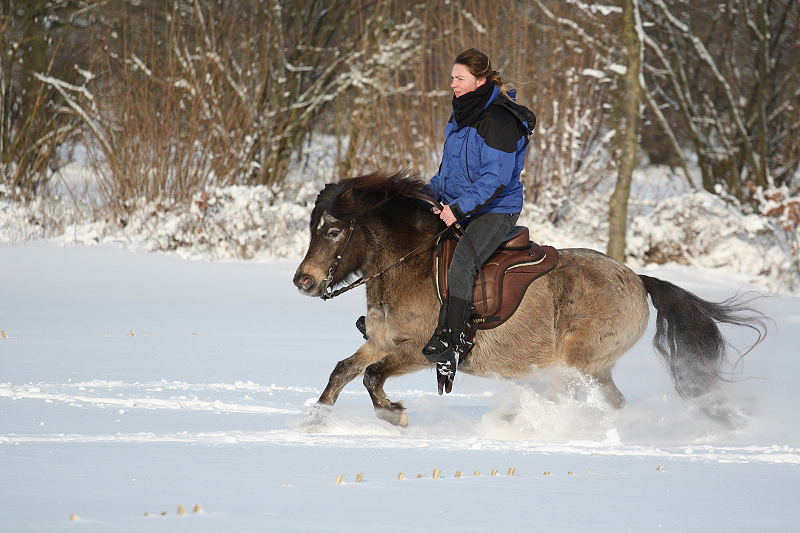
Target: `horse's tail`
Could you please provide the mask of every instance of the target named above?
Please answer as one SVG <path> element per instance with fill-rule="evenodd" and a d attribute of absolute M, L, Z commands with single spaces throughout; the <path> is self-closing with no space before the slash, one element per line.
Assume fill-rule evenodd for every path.
<path fill-rule="evenodd" d="M 759 339 L 743 353 L 742 357 L 763 340 L 766 334 L 765 316 L 753 308 L 739 296 L 718 303 L 707 301 L 671 283 L 652 277 L 641 275 L 644 286 L 657 312 L 655 337 L 653 343 L 656 350 L 663 359 L 671 376 L 677 392 L 684 398 L 694 398 L 711 391 L 722 378 L 721 369 L 726 357 L 727 344 L 716 323 L 748 327 L 757 332 Z"/>

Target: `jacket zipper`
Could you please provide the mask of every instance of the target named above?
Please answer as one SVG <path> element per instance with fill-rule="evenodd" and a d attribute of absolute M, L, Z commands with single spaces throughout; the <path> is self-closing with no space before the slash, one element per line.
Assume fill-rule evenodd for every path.
<path fill-rule="evenodd" d="M 466 172 L 469 183 L 473 183 L 471 179 L 469 167 L 469 160 L 468 156 L 469 152 L 469 142 L 470 128 L 468 127 L 465 145 L 465 154 Z"/>

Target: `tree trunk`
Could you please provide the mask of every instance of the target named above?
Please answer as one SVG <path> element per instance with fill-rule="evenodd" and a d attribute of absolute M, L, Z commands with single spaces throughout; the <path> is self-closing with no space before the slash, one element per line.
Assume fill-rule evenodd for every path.
<path fill-rule="evenodd" d="M 632 174 L 635 164 L 641 107 L 642 92 L 640 80 L 641 70 L 641 43 L 637 27 L 639 23 L 638 0 L 623 0 L 623 36 L 627 51 L 628 64 L 625 76 L 625 92 L 622 120 L 624 130 L 621 137 L 619 169 L 616 187 L 611 197 L 609 213 L 609 238 L 607 254 L 618 261 L 625 261 L 625 239 L 628 203 Z"/>

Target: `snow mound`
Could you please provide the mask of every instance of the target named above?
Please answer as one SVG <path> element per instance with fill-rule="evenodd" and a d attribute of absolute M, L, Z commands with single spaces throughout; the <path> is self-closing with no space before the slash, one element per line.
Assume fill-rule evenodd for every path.
<path fill-rule="evenodd" d="M 800 285 L 800 276 L 796 243 L 800 242 L 800 229 L 783 224 L 781 218 L 754 214 L 743 214 L 741 209 L 719 196 L 703 191 L 697 191 L 663 200 L 650 212 L 633 219 L 627 234 L 627 255 L 642 264 L 671 262 L 698 267 L 724 268 L 754 279 L 760 279 L 761 285 L 776 291 L 783 289 L 796 290 Z"/>
<path fill-rule="evenodd" d="M 129 217 L 112 222 L 98 221 L 68 227 L 64 235 L 66 241 L 81 244 L 95 244 L 119 241 L 143 251 L 160 251 L 171 252 L 184 259 L 205 260 L 301 257 L 308 242 L 308 220 L 319 187 L 304 184 L 289 190 L 274 190 L 267 186 L 238 186 L 220 187 L 196 194 L 188 206 L 148 202 L 135 207 Z"/>

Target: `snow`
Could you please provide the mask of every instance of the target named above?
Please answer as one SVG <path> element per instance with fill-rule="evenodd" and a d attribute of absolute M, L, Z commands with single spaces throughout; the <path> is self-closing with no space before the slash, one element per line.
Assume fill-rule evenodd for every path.
<path fill-rule="evenodd" d="M 606 67 L 610 71 L 614 72 L 619 75 L 624 75 L 627 71 L 627 66 L 619 64 L 611 64 Z"/>
<path fill-rule="evenodd" d="M 93 246 L 77 246 L 58 239 L 0 243 L 0 316 L 2 369 L 0 379 L 0 522 L 4 531 L 314 531 L 492 531 L 496 530 L 774 532 L 800 530 L 800 434 L 797 342 L 800 323 L 800 296 L 791 293 L 759 299 L 757 304 L 772 320 L 768 337 L 736 365 L 726 392 L 747 423 L 736 431 L 723 428 L 676 395 L 651 346 L 654 325 L 615 368 L 615 380 L 629 402 L 620 412 L 608 408 L 589 384 L 570 398 L 550 398 L 545 377 L 528 382 L 509 382 L 458 375 L 452 395 L 437 396 L 433 372 L 424 371 L 387 382 L 387 394 L 407 405 L 410 425 L 404 430 L 377 420 L 360 379 L 345 388 L 326 425 L 306 432 L 308 416 L 335 363 L 355 351 L 362 341 L 353 321 L 365 311 L 360 289 L 327 303 L 299 295 L 290 281 L 299 260 L 262 255 L 250 260 L 186 261 L 173 254 L 138 252 L 112 239 Z M 719 300 L 754 288 L 747 274 L 670 263 L 640 267 L 639 271 L 677 283 L 707 299 Z M 737 348 L 753 340 L 747 332 L 726 328 L 725 333 Z"/>
<path fill-rule="evenodd" d="M 606 77 L 605 72 L 595 69 L 588 68 L 584 68 L 580 73 L 585 76 L 594 77 L 598 79 L 602 79 Z"/>

